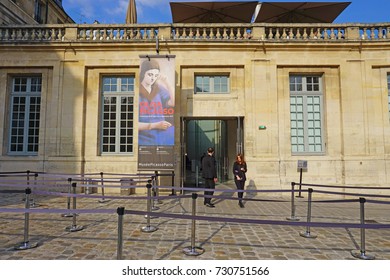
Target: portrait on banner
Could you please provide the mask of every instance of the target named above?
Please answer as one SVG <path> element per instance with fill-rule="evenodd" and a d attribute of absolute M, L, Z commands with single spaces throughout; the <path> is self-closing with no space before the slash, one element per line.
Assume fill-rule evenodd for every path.
<path fill-rule="evenodd" d="M 159 56 L 148 56 L 140 58 L 139 83 L 139 111 L 138 134 L 139 156 L 139 169 L 173 169 L 173 149 L 175 142 L 175 125 L 174 121 L 175 107 L 175 66 L 173 57 Z"/>

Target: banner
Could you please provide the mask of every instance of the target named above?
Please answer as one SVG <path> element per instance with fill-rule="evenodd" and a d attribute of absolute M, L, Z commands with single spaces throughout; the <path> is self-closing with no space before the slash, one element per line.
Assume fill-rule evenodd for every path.
<path fill-rule="evenodd" d="M 175 56 L 163 56 L 155 55 L 153 56 L 140 56 L 139 93 L 138 146 L 138 170 L 152 170 L 156 171 L 163 170 L 174 170 L 174 159 L 175 127 L 174 123 L 175 105 Z"/>

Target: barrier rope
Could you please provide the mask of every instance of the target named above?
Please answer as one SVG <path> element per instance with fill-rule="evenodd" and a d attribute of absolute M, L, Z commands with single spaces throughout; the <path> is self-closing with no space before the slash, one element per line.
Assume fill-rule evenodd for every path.
<path fill-rule="evenodd" d="M 73 193 L 67 193 L 36 190 L 36 188 L 43 187 L 55 187 L 52 185 L 47 185 L 48 182 L 36 180 L 37 174 L 35 172 L 35 179 L 32 186 L 28 177 L 32 174 L 27 172 L 27 184 L 17 184 L 16 187 L 27 186 L 25 195 L 32 194 L 31 189 L 34 189 L 34 194 L 46 196 L 56 196 L 73 197 L 74 209 L 32 209 L 28 207 L 29 203 L 26 197 L 26 208 L 0 208 L 0 213 L 25 213 L 25 236 L 24 241 L 19 246 L 14 247 L 23 250 L 33 248 L 35 244 L 30 243 L 28 239 L 28 224 L 29 220 L 28 216 L 30 213 L 61 214 L 67 214 L 72 213 L 73 217 L 73 224 L 65 229 L 71 232 L 82 230 L 84 226 L 77 226 L 76 221 L 76 215 L 84 213 L 97 214 L 112 214 L 118 211 L 111 209 L 76 209 L 76 197 L 85 198 L 104 198 L 128 200 L 136 199 L 141 200 L 147 200 L 148 204 L 148 211 L 126 210 L 120 211 L 122 214 L 141 215 L 148 218 L 148 225 L 141 230 L 145 232 L 152 232 L 159 229 L 150 225 L 151 211 L 159 208 L 151 209 L 151 200 L 183 199 L 194 198 L 194 195 L 199 196 L 194 192 L 199 192 L 210 191 L 210 189 L 202 188 L 179 188 L 168 186 L 152 186 L 151 182 L 155 183 L 156 176 L 152 176 L 147 185 L 148 192 L 148 196 L 104 196 L 84 194 L 77 194 L 76 189 L 77 183 L 71 181 L 79 181 L 86 184 L 81 184 L 77 187 L 87 187 L 102 188 L 106 187 L 135 188 L 141 188 L 135 184 L 141 183 L 141 180 L 136 182 L 128 178 L 115 181 L 112 179 L 103 178 L 103 173 L 100 173 L 101 179 L 84 178 L 80 179 L 67 177 L 68 184 L 62 181 L 60 185 L 69 187 L 69 183 L 72 183 L 73 189 Z M 191 220 L 193 227 L 193 231 L 195 231 L 195 221 L 202 221 L 245 224 L 270 225 L 301 227 L 306 227 L 307 231 L 300 236 L 314 238 L 317 236 L 310 234 L 310 227 L 329 228 L 355 228 L 361 230 L 361 251 L 351 252 L 354 257 L 364 259 L 373 259 L 373 257 L 365 254 L 365 229 L 390 229 L 390 224 L 369 223 L 369 224 L 364 223 L 364 203 L 383 204 L 390 204 L 390 202 L 377 200 L 367 200 L 361 196 L 381 198 L 390 198 L 390 195 L 362 194 L 316 190 L 316 193 L 336 195 L 353 196 L 359 196 L 359 199 L 350 199 L 322 200 L 312 201 L 311 196 L 314 190 L 309 187 L 309 205 L 313 202 L 320 203 L 353 203 L 360 202 L 361 210 L 361 223 L 347 223 L 311 222 L 311 206 L 308 206 L 308 220 L 305 222 L 298 222 L 293 211 L 291 215 L 290 221 L 258 219 L 233 218 L 227 217 L 199 216 L 194 213 L 195 201 L 193 199 L 193 213 L 188 215 L 175 213 L 153 212 L 153 217 L 159 217 L 172 219 Z M 214 192 L 229 193 L 243 192 L 248 194 L 269 192 L 276 193 L 289 192 L 293 195 L 296 191 L 294 189 L 295 183 L 292 183 L 292 190 L 257 190 L 213 189 Z M 176 189 L 183 191 L 193 191 L 192 195 L 168 196 L 162 196 L 158 195 L 158 190 L 163 188 Z M 273 199 L 261 199 L 248 197 L 243 199 L 247 201 L 278 202 L 284 203 L 289 201 Z M 121 258 L 122 252 L 122 234 L 118 223 L 118 259 Z M 204 195 L 198 195 L 201 197 L 208 197 L 223 200 L 236 200 L 239 198 L 222 195 L 214 196 Z M 0 190 L 0 193 L 22 193 L 21 190 L 14 189 L 12 190 Z M 204 249 L 195 247 L 193 239 L 190 249 L 190 253 L 198 253 L 194 249 Z M 123 183 L 124 181 L 129 184 L 119 186 L 103 184 L 106 183 Z M 0 186 L 12 186 L 12 184 L 2 184 L 0 181 Z M 100 182 L 102 185 L 90 184 L 92 182 Z M 307 186 L 320 186 L 309 184 L 301 184 Z M 154 196 L 151 195 L 151 189 L 154 189 Z M 390 189 L 390 188 L 371 188 L 374 189 Z M 295 209 L 294 203 L 290 209 Z M 346 187 L 356 189 L 359 187 Z M 341 188 L 334 186 L 330 186 L 334 188 Z M 328 187 L 322 184 L 321 187 Z M 12 181 L 14 186 L 16 181 Z M 359 188 L 362 189 L 371 189 L 369 188 Z"/>
<path fill-rule="evenodd" d="M 390 229 L 390 224 L 371 224 L 349 223 L 312 222 L 289 221 L 275 220 L 252 219 L 217 217 L 193 215 L 177 214 L 157 212 L 153 212 L 153 216 L 158 217 L 176 219 L 206 221 L 230 223 L 256 224 L 259 225 L 276 225 L 283 226 L 304 227 L 308 226 L 312 227 L 329 228 L 343 228 L 386 229 Z M 4 208 L 0 208 L 0 212 L 5 213 L 23 213 L 38 214 L 36 213 L 45 214 L 61 214 L 68 213 L 70 209 L 44 209 Z M 116 209 L 72 209 L 72 213 L 81 214 L 112 214 L 116 213 Z M 129 210 L 125 210 L 124 214 L 128 214 L 142 216 L 148 215 L 151 213 L 147 211 Z"/>
<path fill-rule="evenodd" d="M 353 189 L 368 189 L 385 190 L 390 190 L 390 187 L 372 187 L 354 186 L 343 186 L 325 185 L 317 184 L 299 183 L 294 183 L 297 185 L 313 187 L 317 187 L 332 188 L 336 188 Z"/>

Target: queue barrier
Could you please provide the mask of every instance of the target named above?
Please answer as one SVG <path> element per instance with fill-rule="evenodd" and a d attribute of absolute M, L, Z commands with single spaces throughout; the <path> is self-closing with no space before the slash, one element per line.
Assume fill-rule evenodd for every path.
<path fill-rule="evenodd" d="M 277 225 L 300 226 L 305 226 L 307 231 L 300 234 L 302 237 L 315 238 L 311 233 L 310 227 L 347 227 L 360 229 L 361 241 L 360 250 L 354 250 L 350 253 L 356 258 L 368 260 L 376 257 L 366 253 L 365 242 L 365 229 L 369 228 L 373 229 L 390 228 L 389 224 L 371 225 L 365 224 L 364 204 L 368 201 L 362 197 L 357 200 L 350 200 L 349 202 L 359 201 L 360 205 L 360 224 L 346 224 L 311 222 L 311 209 L 313 188 L 309 188 L 307 222 L 300 222 L 297 220 L 291 220 L 288 222 L 268 220 L 256 220 L 218 217 L 218 218 L 200 216 L 196 216 L 196 200 L 199 196 L 203 196 L 195 193 L 192 194 L 192 215 L 183 215 L 160 213 L 153 214 L 159 217 L 168 217 L 182 219 L 192 219 L 191 240 L 191 246 L 184 248 L 183 252 L 188 255 L 198 256 L 204 252 L 203 248 L 195 246 L 195 224 L 196 220 L 204 220 L 226 222 L 237 223 L 260 224 Z M 123 228 L 123 214 L 145 215 L 149 217 L 152 210 L 152 184 L 149 180 L 147 186 L 147 212 L 141 211 L 121 210 L 117 209 L 118 217 L 118 239 L 117 258 L 122 260 L 122 250 Z M 24 212 L 25 216 L 24 239 L 22 243 L 14 248 L 18 250 L 23 250 L 37 247 L 39 243 L 31 243 L 29 240 L 29 213 L 36 213 L 40 212 L 30 208 L 30 202 L 31 188 L 26 188 L 25 208 Z M 76 195 L 76 188 L 77 184 L 68 179 L 71 184 L 73 192 L 72 194 L 73 198 L 73 224 L 66 229 L 71 232 L 75 231 L 82 230 L 83 226 L 77 226 L 76 219 L 76 214 L 82 212 L 88 212 L 76 208 L 76 197 L 99 197 L 88 195 Z M 150 224 L 150 219 L 148 219 L 146 227 L 142 228 L 142 232 L 152 232 L 158 229 Z M 291 217 L 295 217 L 295 204 L 292 202 Z M 295 183 L 291 183 L 292 187 L 291 193 L 293 198 Z M 11 210 L 2 208 L 0 212 L 6 212 Z M 42 194 L 45 192 L 36 191 L 37 194 Z M 236 199 L 227 197 L 223 199 Z M 256 201 L 259 199 L 246 199 Z M 132 196 L 126 199 L 134 199 Z M 201 192 L 203 189 L 196 188 Z M 159 197 L 165 199 L 169 197 Z M 359 194 L 350 194 L 353 195 L 361 195 Z M 327 202 L 325 201 L 317 201 L 320 202 Z M 390 204 L 387 202 L 380 202 L 385 203 Z M 156 185 L 154 188 L 158 188 Z M 384 197 L 383 195 L 378 197 Z"/>
<path fill-rule="evenodd" d="M 202 254 L 206 251 L 202 247 L 196 246 L 195 247 L 196 231 L 196 218 L 195 220 L 196 212 L 196 201 L 198 197 L 198 194 L 194 193 L 192 195 L 192 215 L 191 234 L 191 245 L 183 249 L 184 254 L 191 256 L 197 256 Z"/>
<path fill-rule="evenodd" d="M 308 225 L 306 227 L 306 231 L 300 233 L 300 236 L 307 238 L 316 238 L 317 236 L 316 234 L 312 234 L 311 231 L 310 227 L 311 217 L 312 196 L 313 190 L 314 189 L 310 188 L 308 190 L 308 199 L 307 216 L 307 221 Z"/>
<path fill-rule="evenodd" d="M 29 237 L 29 212 L 26 211 L 24 214 L 25 217 L 24 222 L 24 240 L 20 244 L 15 246 L 14 248 L 17 250 L 25 250 L 34 248 L 38 246 L 38 243 L 36 242 L 30 242 Z M 29 188 L 28 187 L 25 191 L 25 207 L 26 209 L 30 209 L 30 201 L 31 189 Z"/>
<path fill-rule="evenodd" d="M 76 191 L 77 183 L 72 183 L 73 196 L 72 200 L 73 202 L 72 225 L 69 226 L 64 229 L 69 232 L 74 232 L 83 230 L 85 228 L 82 226 L 78 226 L 76 220 L 77 220 L 77 216 L 76 209 L 77 209 L 76 204 L 77 204 L 76 199 Z"/>
<path fill-rule="evenodd" d="M 149 233 L 158 230 L 158 228 L 150 224 L 151 215 L 150 215 L 152 208 L 152 193 L 151 195 L 152 184 L 149 182 L 146 187 L 147 187 L 147 213 L 145 216 L 147 220 L 147 225 L 141 229 L 143 231 L 141 232 L 145 232 Z"/>
<path fill-rule="evenodd" d="M 260 220 L 225 218 L 214 219 L 207 217 L 196 216 L 194 202 L 198 196 L 197 194 L 193 194 L 193 208 L 191 216 L 185 216 L 172 214 L 156 213 L 156 215 L 163 217 L 191 219 L 192 221 L 192 225 L 191 246 L 182 250 L 187 253 L 185 254 L 196 256 L 204 252 L 203 248 L 194 246 L 195 238 L 195 220 L 202 220 L 230 222 L 235 222 L 255 224 L 287 225 L 305 226 L 330 227 L 346 227 L 361 228 L 361 250 L 357 252 L 353 251 L 352 255 L 364 259 L 373 259 L 374 257 L 366 254 L 365 247 L 365 237 L 364 232 L 365 228 L 390 228 L 390 225 L 372 226 L 367 227 L 364 223 L 364 209 L 361 213 L 361 221 L 360 225 L 356 224 L 339 225 L 327 223 L 318 223 L 288 222 Z M 28 237 L 28 215 L 31 211 L 26 211 L 30 208 L 28 203 L 26 204 L 25 219 L 25 239 L 21 244 L 21 249 L 29 249 L 34 248 L 38 245 L 29 242 Z M 123 219 L 118 219 L 118 244 L 122 244 L 121 237 L 120 228 L 123 228 Z M 139 211 L 127 211 L 123 213 L 139 215 L 151 212 L 149 208 L 147 212 Z M 118 247 L 118 255 L 121 256 L 122 248 Z M 364 203 L 366 199 L 359 199 L 359 203 Z M 27 189 L 25 195 L 29 195 L 31 190 Z M 118 215 L 122 211 L 117 211 Z M 150 184 L 148 189 L 151 189 Z M 76 212 L 81 210 L 75 210 Z M 150 227 L 149 223 L 148 227 Z"/>

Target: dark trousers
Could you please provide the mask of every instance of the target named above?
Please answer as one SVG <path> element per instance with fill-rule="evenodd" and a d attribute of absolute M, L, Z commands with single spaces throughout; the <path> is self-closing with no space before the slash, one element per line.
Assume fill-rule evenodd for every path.
<path fill-rule="evenodd" d="M 240 180 L 235 180 L 235 185 L 236 183 L 237 190 L 244 190 L 245 182 L 246 181 Z M 238 192 L 237 195 L 238 193 L 238 198 L 241 200 L 243 198 L 243 194 L 245 193 L 242 192 Z"/>
<path fill-rule="evenodd" d="M 214 178 L 208 179 L 210 178 L 205 178 L 205 188 L 211 190 L 209 191 L 204 191 L 204 194 L 205 196 L 208 195 L 212 196 L 214 193 L 214 191 L 211 191 L 215 189 L 215 183 Z M 205 197 L 204 199 L 204 203 L 206 204 L 211 202 L 211 198 L 209 197 Z"/>

